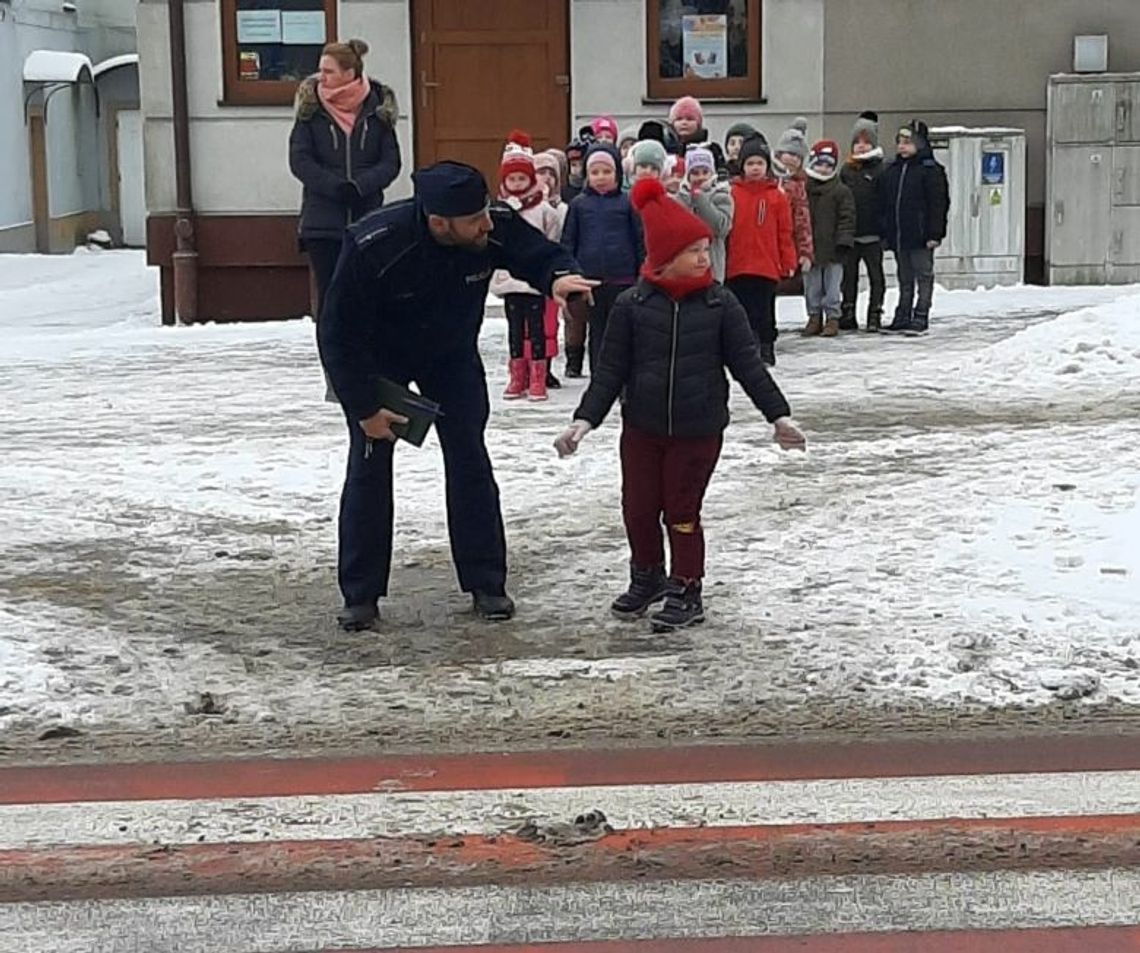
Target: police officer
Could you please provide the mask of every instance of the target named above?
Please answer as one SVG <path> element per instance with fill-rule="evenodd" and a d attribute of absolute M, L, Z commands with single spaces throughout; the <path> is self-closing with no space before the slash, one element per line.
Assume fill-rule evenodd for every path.
<path fill-rule="evenodd" d="M 350 227 L 317 330 L 321 358 L 346 416 L 350 435 L 349 462 L 340 504 L 338 574 L 344 605 L 337 621 L 349 632 L 370 627 L 378 617 L 377 601 L 388 594 L 393 528 L 393 425 L 405 420 L 378 402 L 376 379 L 381 376 L 405 385 L 414 380 L 422 394 L 442 406 L 436 425 L 444 460 L 450 542 L 461 588 L 472 595 L 475 612 L 486 620 L 511 619 L 515 606 L 506 591 L 506 549 L 498 490 L 483 437 L 490 410 L 485 376 L 477 345 L 489 280 L 499 267 L 557 299 L 588 292 L 594 283 L 578 275 L 575 260 L 503 204 L 489 204 L 487 184 L 477 169 L 455 162 L 444 162 L 413 173 L 414 198 L 385 207 Z"/>

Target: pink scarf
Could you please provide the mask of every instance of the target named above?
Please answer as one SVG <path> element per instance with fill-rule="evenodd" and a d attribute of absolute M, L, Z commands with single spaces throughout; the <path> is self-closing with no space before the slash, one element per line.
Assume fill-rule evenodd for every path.
<path fill-rule="evenodd" d="M 360 107 L 370 93 L 370 83 L 363 74 L 359 78 L 341 87 L 329 90 L 318 84 L 318 95 L 322 105 L 346 135 L 351 135 L 355 126 Z"/>

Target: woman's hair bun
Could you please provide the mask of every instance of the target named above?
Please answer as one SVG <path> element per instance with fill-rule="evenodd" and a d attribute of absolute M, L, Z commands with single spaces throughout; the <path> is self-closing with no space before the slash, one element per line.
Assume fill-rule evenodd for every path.
<path fill-rule="evenodd" d="M 361 39 L 353 38 L 348 41 L 346 45 L 361 59 L 369 53 L 369 46 L 367 42 Z"/>

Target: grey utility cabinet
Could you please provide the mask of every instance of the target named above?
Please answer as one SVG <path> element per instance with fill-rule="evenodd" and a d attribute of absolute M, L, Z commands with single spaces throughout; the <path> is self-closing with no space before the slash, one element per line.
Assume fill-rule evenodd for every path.
<path fill-rule="evenodd" d="M 1048 81 L 1046 255 L 1050 284 L 1077 284 L 1132 283 L 1140 281 L 1140 73 L 1055 76 Z"/>

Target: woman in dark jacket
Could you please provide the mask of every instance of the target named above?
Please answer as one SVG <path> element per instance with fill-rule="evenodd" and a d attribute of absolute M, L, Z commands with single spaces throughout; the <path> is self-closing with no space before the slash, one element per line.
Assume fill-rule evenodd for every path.
<path fill-rule="evenodd" d="M 804 446 L 804 436 L 790 420 L 788 404 L 763 363 L 743 308 L 733 295 L 713 280 L 709 254 L 711 229 L 667 194 L 658 180 L 646 178 L 635 183 L 630 196 L 644 223 L 647 254 L 638 285 L 619 296 L 607 326 L 601 358 L 569 429 L 555 441 L 560 455 L 572 454 L 583 437 L 601 423 L 624 390 L 621 450 L 623 515 L 631 550 L 631 585 L 611 606 L 615 616 L 636 619 L 664 597 L 665 607 L 651 617 L 655 632 L 683 628 L 703 621 L 704 539 L 700 519 L 703 496 L 719 457 L 729 418 L 727 368 L 774 427 L 778 441 L 787 448 Z M 672 560 L 670 577 L 665 573 L 662 520 L 668 531 Z"/>
<path fill-rule="evenodd" d="M 318 74 L 301 82 L 295 100 L 296 119 L 290 138 L 290 170 L 304 184 L 299 230 L 300 248 L 307 253 L 317 288 L 316 309 L 318 316 L 338 258 L 345 227 L 383 204 L 383 192 L 399 174 L 401 161 L 395 130 L 397 108 L 393 90 L 364 76 L 363 57 L 369 51 L 366 42 L 354 39 L 346 43 L 332 43 L 323 48 Z"/>

